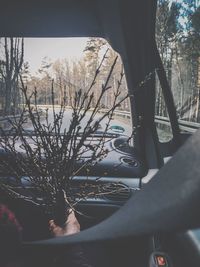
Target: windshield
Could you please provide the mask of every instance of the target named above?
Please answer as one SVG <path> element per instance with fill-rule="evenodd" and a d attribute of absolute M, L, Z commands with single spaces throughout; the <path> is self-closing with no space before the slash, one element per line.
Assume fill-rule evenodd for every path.
<path fill-rule="evenodd" d="M 0 38 L 0 127 L 4 130 L 13 130 L 6 132 L 11 134 L 14 131 L 12 123 L 14 119 L 19 121 L 24 108 L 28 116 L 27 98 L 32 94 L 30 101 L 34 113 L 39 111 L 41 123 L 45 125 L 53 123 L 55 112 L 58 116 L 61 107 L 64 103 L 65 108 L 60 133 L 69 130 L 70 122 L 73 116 L 75 104 L 78 90 L 81 90 L 82 94 L 79 101 L 76 105 L 80 106 L 85 94 L 89 94 L 84 102 L 81 112 L 85 110 L 92 92 L 92 99 L 87 113 L 81 121 L 80 125 L 82 133 L 96 105 L 99 106 L 92 123 L 99 122 L 96 131 L 98 133 L 105 131 L 115 134 L 123 133 L 130 136 L 131 135 L 130 110 L 129 97 L 126 98 L 127 92 L 127 88 L 125 76 L 120 80 L 120 76 L 123 72 L 123 67 L 120 57 L 112 49 L 104 39 L 95 38 Z M 111 109 L 114 102 L 116 92 L 120 82 L 120 95 L 117 100 L 121 103 L 115 107 L 115 111 L 108 127 L 108 116 L 101 120 L 102 116 L 107 110 Z M 30 133 L 35 131 L 31 119 L 26 119 L 23 127 L 24 133 Z M 105 92 L 98 102 L 102 87 L 105 84 L 114 61 L 117 56 L 118 58 L 110 75 Z M 91 87 L 90 93 L 86 91 Z M 27 90 L 25 95 L 23 88 Z M 52 87 L 53 89 L 53 100 L 52 97 Z"/>

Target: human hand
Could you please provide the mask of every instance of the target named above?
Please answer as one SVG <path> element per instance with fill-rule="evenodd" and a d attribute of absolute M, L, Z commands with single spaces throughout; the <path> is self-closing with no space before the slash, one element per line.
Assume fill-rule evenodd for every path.
<path fill-rule="evenodd" d="M 73 234 L 80 232 L 80 225 L 77 219 L 73 210 L 70 210 L 69 213 L 67 220 L 64 225 L 65 226 L 61 227 L 55 224 L 53 220 L 50 220 L 49 223 L 49 228 L 54 237 L 65 236 Z"/>

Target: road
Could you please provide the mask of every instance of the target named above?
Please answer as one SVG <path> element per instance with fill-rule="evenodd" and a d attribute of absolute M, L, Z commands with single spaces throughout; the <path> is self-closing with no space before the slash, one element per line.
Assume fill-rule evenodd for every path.
<path fill-rule="evenodd" d="M 122 126 L 125 130 L 123 134 L 130 136 L 132 132 L 130 122 L 126 119 L 121 119 L 123 118 L 118 119 L 116 118 L 110 122 L 110 127 L 115 125 Z M 64 115 L 63 123 L 62 128 L 62 132 L 65 128 L 68 129 L 70 124 L 70 120 L 72 117 L 72 110 L 68 109 L 67 109 Z M 91 113 L 89 111 L 88 114 L 86 116 L 82 121 L 80 126 L 81 126 L 83 129 L 86 124 L 88 120 Z M 53 123 L 54 118 L 53 115 L 53 110 L 51 109 L 49 109 L 48 114 L 49 123 Z M 106 124 L 108 120 L 106 119 L 104 119 L 101 123 L 102 130 L 104 130 L 106 126 Z M 33 128 L 31 124 L 29 124 L 31 123 L 27 124 L 26 129 L 31 130 L 33 130 Z M 98 114 L 97 116 L 96 114 L 95 120 L 97 120 L 103 116 L 102 114 Z M 55 108 L 57 114 L 59 112 L 59 108 Z M 45 123 L 45 119 L 44 118 L 42 122 Z M 43 110 L 44 112 L 44 109 Z"/>

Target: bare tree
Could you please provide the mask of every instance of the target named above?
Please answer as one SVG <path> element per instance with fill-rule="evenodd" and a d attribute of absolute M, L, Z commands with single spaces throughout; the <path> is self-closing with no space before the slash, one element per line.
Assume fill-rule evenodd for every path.
<path fill-rule="evenodd" d="M 20 72 L 22 67 L 24 56 L 24 40 L 19 38 L 4 38 L 2 43 L 4 47 L 3 50 L 3 57 L 0 61 L 0 74 L 4 83 L 5 89 L 5 98 L 4 113 L 7 115 L 11 114 L 12 112 L 16 113 L 15 112 L 20 101 L 19 98 L 18 81 Z"/>

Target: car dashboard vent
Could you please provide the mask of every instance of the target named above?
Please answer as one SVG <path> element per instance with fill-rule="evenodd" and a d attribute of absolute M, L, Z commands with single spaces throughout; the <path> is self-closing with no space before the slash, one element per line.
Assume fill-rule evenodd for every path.
<path fill-rule="evenodd" d="M 105 191 L 104 198 L 114 201 L 125 201 L 129 199 L 131 195 L 131 189 L 125 185 L 120 183 L 113 183 L 105 186 Z"/>
<path fill-rule="evenodd" d="M 101 182 L 97 183 L 77 181 L 74 181 L 71 189 L 73 189 L 72 195 L 74 195 L 76 199 L 81 199 L 85 200 L 92 199 L 107 200 L 114 201 L 123 202 L 129 199 L 132 191 L 131 188 L 119 182 L 120 183 L 113 182 L 103 183 Z"/>

